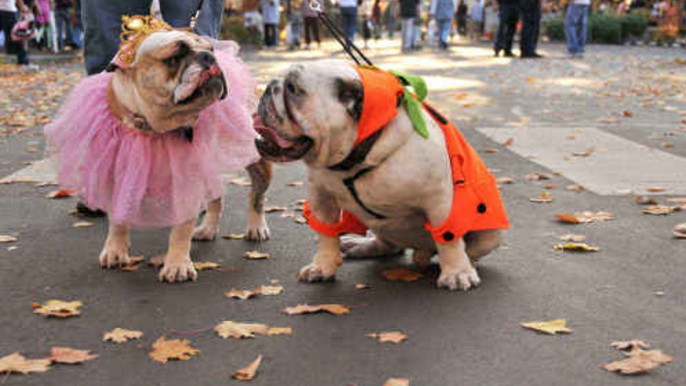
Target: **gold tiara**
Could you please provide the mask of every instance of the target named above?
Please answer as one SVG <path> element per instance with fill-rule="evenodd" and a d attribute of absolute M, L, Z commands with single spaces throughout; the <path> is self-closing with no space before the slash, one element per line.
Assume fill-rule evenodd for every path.
<path fill-rule="evenodd" d="M 136 51 L 143 40 L 149 34 L 159 31 L 168 31 L 174 29 L 162 20 L 149 15 L 136 15 L 132 16 L 124 15 L 122 18 L 121 32 L 119 36 L 120 40 L 119 50 L 112 63 L 122 68 L 126 68 L 130 66 L 134 59 Z"/>

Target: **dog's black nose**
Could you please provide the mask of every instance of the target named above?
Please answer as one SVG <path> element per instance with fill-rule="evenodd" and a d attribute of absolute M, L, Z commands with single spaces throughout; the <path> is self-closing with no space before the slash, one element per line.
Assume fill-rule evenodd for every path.
<path fill-rule="evenodd" d="M 209 68 L 213 65 L 217 64 L 216 58 L 209 52 L 203 52 L 205 51 L 198 53 L 195 58 L 197 62 Z"/>

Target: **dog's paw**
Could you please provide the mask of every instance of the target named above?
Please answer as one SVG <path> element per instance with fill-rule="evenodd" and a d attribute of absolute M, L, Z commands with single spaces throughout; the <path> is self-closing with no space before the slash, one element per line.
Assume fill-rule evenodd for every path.
<path fill-rule="evenodd" d="M 215 239 L 218 232 L 218 226 L 213 226 L 202 224 L 195 228 L 193 232 L 193 240 L 200 241 L 211 241 Z"/>
<path fill-rule="evenodd" d="M 162 267 L 158 275 L 158 280 L 161 282 L 167 282 L 171 283 L 176 282 L 183 282 L 188 280 L 195 281 L 197 278 L 197 273 L 190 258 L 184 259 L 170 259 L 166 257 Z"/>
<path fill-rule="evenodd" d="M 442 271 L 438 279 L 437 284 L 439 288 L 446 288 L 450 290 L 460 290 L 466 291 L 479 285 L 481 281 L 475 268 L 470 267 L 460 271 Z"/>
<path fill-rule="evenodd" d="M 265 216 L 255 213 L 249 213 L 248 217 L 248 221 L 247 228 L 245 234 L 247 240 L 259 242 L 268 240 L 270 237 L 270 231 L 266 221 Z"/>
<path fill-rule="evenodd" d="M 344 254 L 344 258 L 349 259 L 387 257 L 403 253 L 403 248 L 398 247 L 385 242 L 375 237 L 368 237 L 348 235 L 341 237 L 341 250 Z"/>
<path fill-rule="evenodd" d="M 330 267 L 324 267 L 314 263 L 312 263 L 302 268 L 299 273 L 298 280 L 305 282 L 317 282 L 330 281 L 335 280 L 335 274 L 337 270 L 338 266 Z"/>
<path fill-rule="evenodd" d="M 128 251 L 128 248 L 124 247 L 108 246 L 106 245 L 103 249 L 99 257 L 100 267 L 109 269 L 116 267 L 125 266 L 130 265 L 131 262 Z"/>

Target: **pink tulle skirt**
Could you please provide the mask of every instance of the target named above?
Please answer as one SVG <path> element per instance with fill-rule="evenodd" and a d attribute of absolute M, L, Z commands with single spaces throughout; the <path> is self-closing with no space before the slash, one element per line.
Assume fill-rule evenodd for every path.
<path fill-rule="evenodd" d="M 252 128 L 251 114 L 255 106 L 254 84 L 246 66 L 234 55 L 235 49 L 228 48 L 215 53 L 228 84 L 228 96 L 207 108 L 201 115 L 193 131 L 193 141 L 189 142 L 177 132 L 148 135 L 123 126 L 111 113 L 106 100 L 107 86 L 112 74 L 103 73 L 86 78 L 76 87 L 55 121 L 45 128 L 49 153 L 56 158 L 60 185 L 75 189 L 88 206 L 106 211 L 113 222 L 135 228 L 157 228 L 171 226 L 185 222 L 197 216 L 209 202 L 222 196 L 225 188 L 222 178 L 222 173 L 243 168 L 259 159 L 254 143 L 256 134 Z"/>

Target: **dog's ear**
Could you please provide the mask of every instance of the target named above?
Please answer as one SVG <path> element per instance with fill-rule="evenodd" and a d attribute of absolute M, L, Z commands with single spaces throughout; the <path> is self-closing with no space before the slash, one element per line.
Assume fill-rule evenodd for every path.
<path fill-rule="evenodd" d="M 337 77 L 335 84 L 336 94 L 338 99 L 345 107 L 348 113 L 356 120 L 360 119 L 362 112 L 364 93 L 362 82 L 359 80 L 345 80 Z"/>

